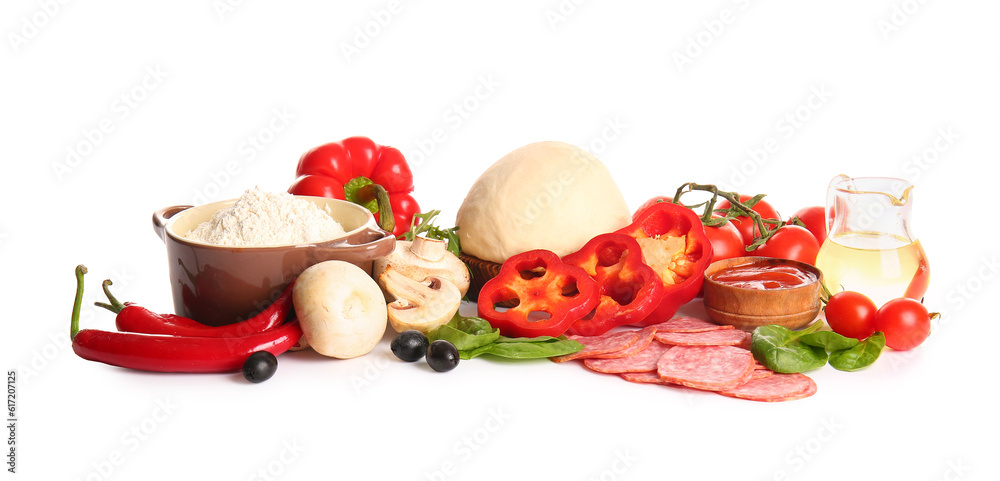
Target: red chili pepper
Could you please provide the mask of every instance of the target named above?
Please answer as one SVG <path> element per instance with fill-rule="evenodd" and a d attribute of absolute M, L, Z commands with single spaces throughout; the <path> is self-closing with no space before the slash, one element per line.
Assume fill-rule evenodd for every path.
<path fill-rule="evenodd" d="M 644 263 L 640 246 L 634 238 L 623 234 L 609 233 L 596 236 L 578 251 L 563 257 L 563 262 L 583 268 L 599 285 L 599 301 L 593 317 L 579 320 L 571 325 L 569 332 L 578 335 L 593 336 L 602 334 L 615 327 L 639 322 L 652 312 L 660 303 L 664 292 L 663 284 L 653 269 Z"/>
<path fill-rule="evenodd" d="M 109 291 L 110 280 L 105 280 L 103 284 L 104 291 L 111 304 L 94 303 L 117 313 L 116 326 L 119 331 L 126 332 L 180 336 L 209 337 L 240 337 L 269 330 L 281 325 L 285 320 L 292 307 L 292 291 L 294 279 L 274 302 L 259 314 L 243 321 L 225 326 L 209 326 L 192 319 L 171 314 L 159 314 L 134 304 L 119 302 Z"/>
<path fill-rule="evenodd" d="M 697 214 L 682 205 L 666 202 L 653 203 L 638 215 L 632 223 L 616 232 L 634 237 L 640 245 L 645 263 L 654 269 L 662 281 L 664 289 L 659 305 L 645 319 L 633 324 L 637 326 L 648 326 L 671 318 L 680 307 L 694 298 L 702 287 L 704 271 L 713 260 L 712 245 Z"/>
<path fill-rule="evenodd" d="M 242 337 L 186 337 L 103 331 L 94 329 L 79 330 L 79 319 L 83 293 L 83 274 L 87 272 L 85 266 L 77 266 L 76 273 L 78 285 L 71 323 L 71 338 L 74 352 L 82 358 L 122 367 L 147 371 L 168 372 L 206 373 L 239 371 L 248 357 L 255 352 L 263 350 L 279 355 L 295 345 L 303 334 L 297 319 L 271 330 Z"/>
<path fill-rule="evenodd" d="M 410 194 L 414 189 L 412 172 L 401 152 L 396 148 L 375 144 L 371 139 L 364 137 L 351 137 L 338 142 L 328 143 L 311 149 L 301 156 L 296 171 L 297 178 L 288 190 L 291 194 L 338 198 L 358 203 L 368 208 L 371 212 L 381 214 L 379 225 L 398 237 L 410 229 L 412 216 L 420 211 L 418 204 Z M 383 202 L 375 200 L 382 192 L 386 195 L 389 207 L 385 207 Z M 382 223 L 386 220 L 394 222 L 390 228 Z M 386 212 L 391 208 L 391 216 L 385 216 Z"/>
<path fill-rule="evenodd" d="M 533 250 L 512 256 L 504 262 L 497 276 L 485 283 L 478 296 L 478 314 L 496 328 L 505 336 L 514 337 L 558 336 L 563 334 L 573 323 L 590 313 L 598 303 L 598 285 L 582 268 L 563 263 L 555 253 L 545 250 Z M 502 313 L 496 310 L 496 304 L 515 299 L 519 302 Z"/>

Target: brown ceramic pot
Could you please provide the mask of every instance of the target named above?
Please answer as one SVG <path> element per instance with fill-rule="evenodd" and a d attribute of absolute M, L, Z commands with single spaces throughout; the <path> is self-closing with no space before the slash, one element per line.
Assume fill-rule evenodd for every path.
<path fill-rule="evenodd" d="M 317 243 L 260 247 L 235 247 L 214 245 L 187 239 L 182 236 L 199 224 L 210 219 L 215 212 L 234 203 L 235 199 L 198 206 L 171 206 L 154 211 L 152 219 L 154 230 L 163 240 L 166 246 L 175 313 L 211 325 L 225 325 L 243 320 L 265 309 L 294 278 L 309 266 L 328 260 L 349 261 L 370 273 L 373 260 L 388 254 L 394 249 L 395 239 L 392 234 L 379 228 L 373 216 L 367 209 L 349 202 L 329 198 L 297 196 L 315 203 L 321 208 L 328 207 L 331 214 L 347 232 L 344 236 Z"/>

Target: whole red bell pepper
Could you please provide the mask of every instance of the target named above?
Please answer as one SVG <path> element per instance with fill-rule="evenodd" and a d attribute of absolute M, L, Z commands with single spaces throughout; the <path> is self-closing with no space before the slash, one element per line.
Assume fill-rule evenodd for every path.
<path fill-rule="evenodd" d="M 376 199 L 379 187 L 387 196 L 391 211 L 392 226 L 386 226 L 381 219 L 380 226 L 398 236 L 409 230 L 413 215 L 420 212 L 418 204 L 410 194 L 414 189 L 412 173 L 402 153 L 396 148 L 376 144 L 370 138 L 357 136 L 321 145 L 310 150 L 300 157 L 296 170 L 296 179 L 288 190 L 290 194 L 337 198 L 361 204 L 375 214 L 385 214 Z"/>
<path fill-rule="evenodd" d="M 593 336 L 603 334 L 614 327 L 640 322 L 661 303 L 664 289 L 663 284 L 654 270 L 643 262 L 642 251 L 637 241 L 628 235 L 613 233 L 597 235 L 578 251 L 563 257 L 563 262 L 581 267 L 597 282 L 599 289 L 599 301 L 593 316 L 579 320 L 571 325 L 569 332 L 576 335 Z"/>
<path fill-rule="evenodd" d="M 635 217 L 633 223 L 616 232 L 634 237 L 640 245 L 645 263 L 654 269 L 662 281 L 664 289 L 659 305 L 644 319 L 632 324 L 639 326 L 652 325 L 670 319 L 681 306 L 690 301 L 697 295 L 703 283 L 704 272 L 713 259 L 712 244 L 705 231 L 699 216 L 687 207 L 669 202 L 659 202 L 649 206 Z"/>
<path fill-rule="evenodd" d="M 597 283 L 581 268 L 563 263 L 555 253 L 545 250 L 533 250 L 512 256 L 504 262 L 497 276 L 486 282 L 480 291 L 478 299 L 478 314 L 507 337 L 561 336 L 574 323 L 595 309 L 599 296 Z M 496 309 L 496 304 L 517 299 L 517 305 L 501 312 Z"/>

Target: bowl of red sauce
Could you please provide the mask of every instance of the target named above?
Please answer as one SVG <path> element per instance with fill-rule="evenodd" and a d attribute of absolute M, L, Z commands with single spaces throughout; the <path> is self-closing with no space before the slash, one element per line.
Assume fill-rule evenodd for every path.
<path fill-rule="evenodd" d="M 704 303 L 709 317 L 717 323 L 730 325 L 750 332 L 758 326 L 776 324 L 792 329 L 798 329 L 810 323 L 817 318 L 821 309 L 821 271 L 813 266 L 799 261 L 762 257 L 738 257 L 714 262 L 704 272 Z"/>

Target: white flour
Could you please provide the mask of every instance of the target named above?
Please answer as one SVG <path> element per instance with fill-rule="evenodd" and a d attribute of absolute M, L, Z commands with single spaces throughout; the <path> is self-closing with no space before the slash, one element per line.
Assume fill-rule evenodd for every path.
<path fill-rule="evenodd" d="M 183 236 L 189 239 L 217 245 L 232 246 L 267 246 L 316 242 L 335 238 L 345 234 L 344 229 L 330 214 L 307 200 L 299 199 L 287 193 L 266 193 L 256 187 L 247 191 L 232 205 L 216 212 L 210 221 L 203 222 Z"/>

